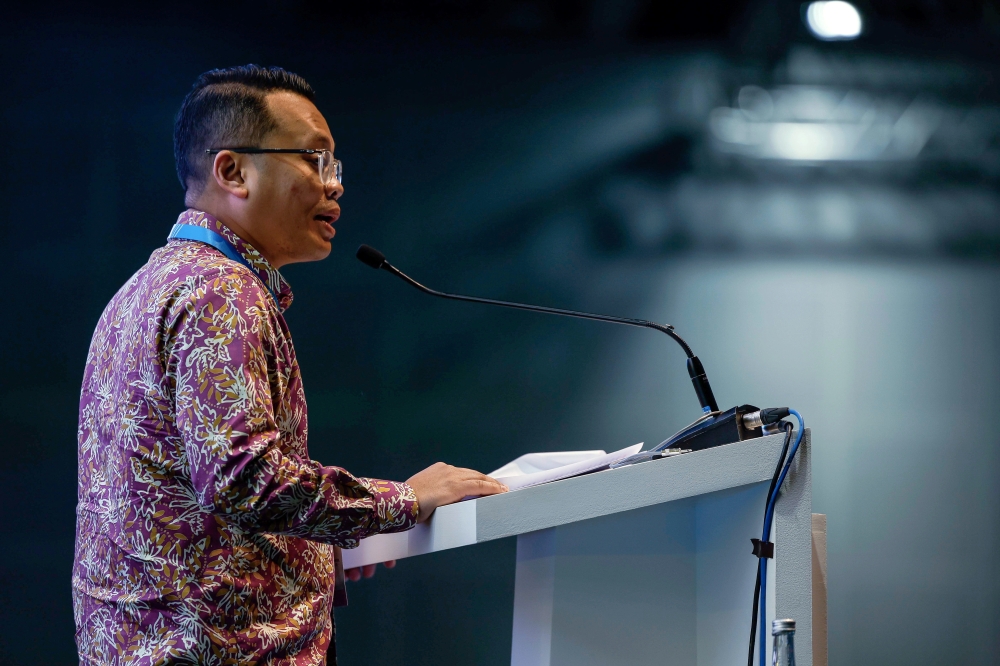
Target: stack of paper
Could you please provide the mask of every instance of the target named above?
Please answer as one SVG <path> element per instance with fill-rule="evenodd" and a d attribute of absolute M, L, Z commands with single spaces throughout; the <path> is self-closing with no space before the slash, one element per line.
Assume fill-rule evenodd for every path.
<path fill-rule="evenodd" d="M 511 490 L 516 490 L 599 470 L 626 458 L 639 451 L 643 447 L 641 443 L 608 454 L 602 450 L 551 452 L 526 454 L 488 474 L 506 485 Z"/>

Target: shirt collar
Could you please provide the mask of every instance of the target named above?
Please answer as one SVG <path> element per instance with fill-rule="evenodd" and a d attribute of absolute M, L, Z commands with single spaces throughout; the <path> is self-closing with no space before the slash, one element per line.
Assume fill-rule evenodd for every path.
<path fill-rule="evenodd" d="M 209 229 L 223 236 L 249 264 L 258 276 L 277 297 L 279 308 L 283 313 L 291 304 L 294 297 L 290 286 L 277 269 L 270 264 L 257 249 L 239 237 L 222 222 L 208 213 L 194 209 L 188 209 L 179 216 L 177 224 L 191 225 Z"/>

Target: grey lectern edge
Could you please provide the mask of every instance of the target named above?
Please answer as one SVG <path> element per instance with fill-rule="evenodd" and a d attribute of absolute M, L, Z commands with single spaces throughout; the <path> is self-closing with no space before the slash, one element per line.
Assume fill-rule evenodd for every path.
<path fill-rule="evenodd" d="M 707 666 L 745 659 L 755 564 L 749 539 L 759 535 L 765 494 L 783 442 L 781 434 L 569 479 L 438 508 L 431 520 L 405 533 L 379 535 L 363 540 L 358 548 L 344 551 L 344 565 L 348 568 L 518 535 L 518 553 L 512 665 L 575 663 L 689 663 Z M 799 666 L 812 666 L 811 432 L 807 430 L 776 507 L 774 532 L 775 560 L 769 560 L 767 625 L 777 616 L 797 619 L 796 647 Z M 620 571 L 621 583 L 586 598 L 595 572 L 585 569 L 604 561 L 612 578 Z M 624 622 L 580 613 L 593 604 L 635 609 Z M 593 645 L 578 654 L 573 651 L 604 630 L 610 633 L 600 646 L 617 642 L 613 652 L 600 653 Z M 673 610 L 647 620 L 656 603 L 651 594 L 659 594 Z"/>

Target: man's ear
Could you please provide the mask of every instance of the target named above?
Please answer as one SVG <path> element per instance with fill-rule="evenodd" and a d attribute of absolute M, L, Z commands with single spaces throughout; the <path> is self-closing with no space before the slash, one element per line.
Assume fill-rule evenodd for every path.
<path fill-rule="evenodd" d="M 212 167 L 212 175 L 219 187 L 236 197 L 246 199 L 249 194 L 245 177 L 245 171 L 249 164 L 248 156 L 224 150 L 216 154 Z"/>

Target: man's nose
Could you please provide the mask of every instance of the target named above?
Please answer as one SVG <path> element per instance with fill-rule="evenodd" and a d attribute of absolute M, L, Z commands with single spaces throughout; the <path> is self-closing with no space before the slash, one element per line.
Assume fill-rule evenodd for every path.
<path fill-rule="evenodd" d="M 344 191 L 343 185 L 335 179 L 332 183 L 326 186 L 326 195 L 328 199 L 338 200 L 343 195 Z"/>

